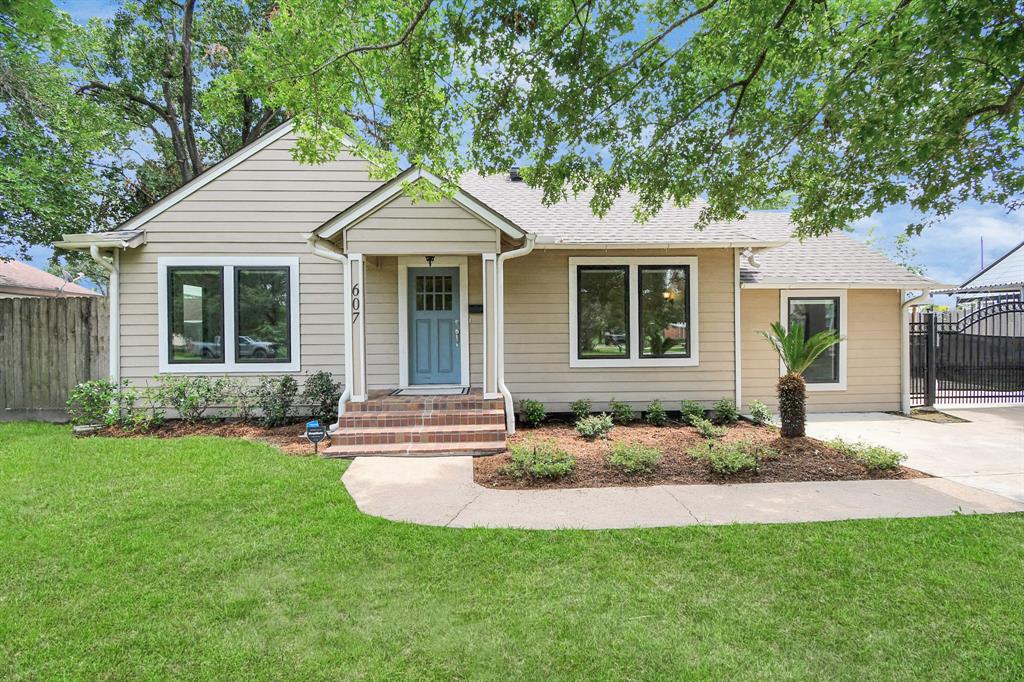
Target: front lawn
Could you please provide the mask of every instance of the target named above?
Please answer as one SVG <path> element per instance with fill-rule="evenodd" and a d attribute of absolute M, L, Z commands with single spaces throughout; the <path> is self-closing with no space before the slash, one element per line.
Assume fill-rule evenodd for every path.
<path fill-rule="evenodd" d="M 359 514 L 339 481 L 345 462 L 290 457 L 259 443 L 209 438 L 72 439 L 66 426 L 0 424 L 0 678 L 405 679 L 610 679 L 629 678 L 1022 679 L 1024 669 L 1024 515 L 599 532 L 567 531 L 458 530 L 393 523 Z"/>

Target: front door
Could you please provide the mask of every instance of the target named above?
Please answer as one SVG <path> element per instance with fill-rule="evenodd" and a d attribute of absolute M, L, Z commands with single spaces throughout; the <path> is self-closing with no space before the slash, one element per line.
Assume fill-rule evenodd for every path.
<path fill-rule="evenodd" d="M 432 268 L 412 268 L 408 269 L 409 317 L 409 350 L 410 384 L 461 384 L 461 341 L 459 288 L 459 268 L 436 267 Z"/>

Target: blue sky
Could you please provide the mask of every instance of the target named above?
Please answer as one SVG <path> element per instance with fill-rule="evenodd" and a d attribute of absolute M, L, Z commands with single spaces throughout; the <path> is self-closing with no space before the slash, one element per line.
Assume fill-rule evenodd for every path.
<path fill-rule="evenodd" d="M 1001 207 L 970 202 L 962 206 L 945 221 L 930 228 L 921 235 L 911 239 L 911 247 L 918 252 L 917 262 L 925 268 L 927 275 L 943 283 L 955 284 L 963 281 L 979 269 L 982 260 L 979 242 L 984 239 L 984 263 L 990 263 L 1024 239 L 1024 216 L 1019 212 L 1009 214 Z M 910 224 L 918 218 L 909 207 L 896 206 L 853 225 L 854 235 L 863 239 L 872 226 L 878 243 L 888 244 Z M 68 0 L 57 3 L 72 15 L 75 20 L 83 23 L 91 16 L 112 17 L 119 3 L 99 0 Z M 39 247 L 32 250 L 30 263 L 44 268 L 51 253 L 51 249 Z"/>

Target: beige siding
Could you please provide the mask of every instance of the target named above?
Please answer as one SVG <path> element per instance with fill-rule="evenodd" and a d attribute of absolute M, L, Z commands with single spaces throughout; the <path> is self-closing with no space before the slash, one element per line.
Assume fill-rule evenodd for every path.
<path fill-rule="evenodd" d="M 400 195 L 345 231 L 345 248 L 348 253 L 381 254 L 475 254 L 496 252 L 498 248 L 498 231 L 448 199 L 432 204 L 414 203 L 407 197 Z"/>
<path fill-rule="evenodd" d="M 322 166 L 302 166 L 289 157 L 295 136 L 289 135 L 273 143 L 146 224 L 147 244 L 141 248 L 124 252 L 121 258 L 121 376 L 141 384 L 158 373 L 157 259 L 162 256 L 248 256 L 293 255 L 299 256 L 301 374 L 326 368 L 342 380 L 344 371 L 342 264 L 313 256 L 304 236 L 381 184 L 369 179 L 367 162 L 347 155 Z"/>
<path fill-rule="evenodd" d="M 664 401 L 668 409 L 678 409 L 678 401 L 685 399 L 699 400 L 709 406 L 721 397 L 735 397 L 733 326 L 733 252 L 724 248 L 669 252 L 675 256 L 696 256 L 698 260 L 699 365 L 692 367 L 570 368 L 569 363 L 568 253 L 564 251 L 538 251 L 505 264 L 506 383 L 517 399 L 526 397 L 542 400 L 550 411 L 565 411 L 570 402 L 581 397 L 590 398 L 600 409 L 613 397 L 641 407 L 654 398 Z M 665 250 L 616 252 L 618 256 L 665 255 Z M 612 255 L 605 252 L 579 251 L 570 255 Z"/>
<path fill-rule="evenodd" d="M 895 290 L 850 290 L 847 295 L 847 329 L 843 332 L 847 339 L 847 389 L 843 391 L 808 391 L 808 408 L 809 412 L 898 410 L 900 401 L 900 305 L 899 292 Z M 747 289 L 741 294 L 742 320 L 742 393 L 745 406 L 757 398 L 777 410 L 775 385 L 779 375 L 779 358 L 758 332 L 779 319 L 780 291 Z"/>

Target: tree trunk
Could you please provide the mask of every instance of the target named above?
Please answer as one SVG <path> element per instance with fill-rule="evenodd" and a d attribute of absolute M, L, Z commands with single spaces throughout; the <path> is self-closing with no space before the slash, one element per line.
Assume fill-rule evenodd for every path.
<path fill-rule="evenodd" d="M 806 401 L 805 380 L 798 374 L 788 373 L 779 379 L 777 386 L 781 424 L 781 435 L 785 438 L 803 437 L 805 433 L 806 411 Z"/>

